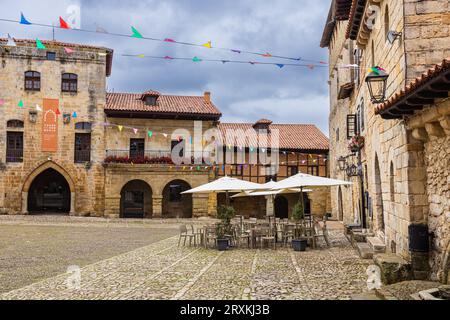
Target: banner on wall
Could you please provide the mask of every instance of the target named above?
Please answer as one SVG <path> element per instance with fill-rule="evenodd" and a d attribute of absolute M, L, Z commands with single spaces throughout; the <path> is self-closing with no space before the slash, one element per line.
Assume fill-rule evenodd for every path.
<path fill-rule="evenodd" d="M 41 150 L 48 152 L 57 152 L 58 123 L 58 119 L 57 112 L 58 112 L 59 100 L 55 99 L 43 99 L 43 117 L 42 140 L 42 145 Z"/>

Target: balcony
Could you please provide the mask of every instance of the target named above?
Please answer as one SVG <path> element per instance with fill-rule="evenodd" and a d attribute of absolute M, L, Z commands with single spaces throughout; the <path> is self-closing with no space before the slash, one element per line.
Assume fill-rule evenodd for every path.
<path fill-rule="evenodd" d="M 172 158 L 172 152 L 168 150 L 113 150 L 106 150 L 106 157 L 104 161 L 105 164 L 150 164 L 171 165 L 175 164 Z M 209 153 L 203 152 L 204 157 L 202 159 L 198 159 L 194 157 L 191 157 L 191 163 L 186 163 L 189 161 L 184 161 L 185 164 L 205 164 L 209 163 L 205 160 L 209 159 Z"/>

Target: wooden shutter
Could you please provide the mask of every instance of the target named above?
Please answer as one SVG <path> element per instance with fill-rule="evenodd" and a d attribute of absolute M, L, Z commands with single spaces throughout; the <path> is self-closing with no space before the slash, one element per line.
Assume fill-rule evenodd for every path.
<path fill-rule="evenodd" d="M 357 134 L 357 125 L 356 120 L 357 122 L 357 116 L 354 114 L 351 114 L 347 115 L 347 139 L 350 139 Z"/>

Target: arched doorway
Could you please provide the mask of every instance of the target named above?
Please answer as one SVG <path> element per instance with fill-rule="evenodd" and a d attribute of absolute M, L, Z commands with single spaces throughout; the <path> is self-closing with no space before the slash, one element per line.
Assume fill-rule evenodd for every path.
<path fill-rule="evenodd" d="M 64 176 L 54 169 L 50 168 L 45 170 L 35 177 L 29 188 L 28 193 L 27 204 L 28 212 L 33 213 L 69 213 L 71 204 L 71 191 L 68 183 Z"/>
<path fill-rule="evenodd" d="M 379 162 L 378 157 L 379 156 L 375 155 L 375 175 L 374 179 L 375 183 L 375 211 L 377 222 L 377 224 L 378 230 L 384 232 L 385 227 L 384 216 L 384 208 L 383 204 L 382 191 L 381 174 Z"/>
<path fill-rule="evenodd" d="M 274 205 L 275 213 L 275 217 L 283 219 L 287 219 L 289 217 L 288 208 L 288 200 L 283 196 L 278 196 L 275 198 Z"/>
<path fill-rule="evenodd" d="M 339 221 L 343 221 L 344 219 L 343 204 L 343 200 L 342 189 L 339 185 L 338 190 L 338 217 Z"/>
<path fill-rule="evenodd" d="M 121 193 L 120 218 L 134 218 L 138 219 L 143 218 L 152 218 L 152 190 L 150 186 L 145 182 L 141 180 L 133 180 L 129 182 L 122 188 Z"/>
<path fill-rule="evenodd" d="M 182 180 L 174 180 L 166 185 L 163 191 L 163 195 L 162 214 L 164 218 L 192 218 L 193 212 L 193 203 L 191 194 L 182 194 L 182 192 L 186 191 L 191 189 L 191 186 L 186 182 Z"/>

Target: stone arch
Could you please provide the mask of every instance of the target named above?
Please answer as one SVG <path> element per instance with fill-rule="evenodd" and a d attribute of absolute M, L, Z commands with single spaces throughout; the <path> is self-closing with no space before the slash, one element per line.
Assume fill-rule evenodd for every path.
<path fill-rule="evenodd" d="M 139 179 L 132 179 L 125 183 L 122 187 L 120 193 L 120 218 L 151 218 L 153 214 L 153 191 L 150 185 L 146 181 Z"/>
<path fill-rule="evenodd" d="M 192 194 L 183 194 L 181 193 L 190 189 L 191 189 L 191 185 L 184 180 L 178 179 L 174 179 L 166 183 L 162 191 L 163 200 L 162 198 L 162 218 L 192 218 L 193 214 L 193 199 Z"/>
<path fill-rule="evenodd" d="M 52 169 L 59 173 L 66 181 L 69 187 L 70 191 L 70 214 L 75 214 L 75 196 L 76 194 L 74 181 L 69 174 L 63 167 L 52 161 L 47 161 L 36 168 L 28 174 L 23 184 L 22 191 L 22 214 L 28 214 L 28 193 L 33 182 L 40 174 L 49 169 Z"/>

